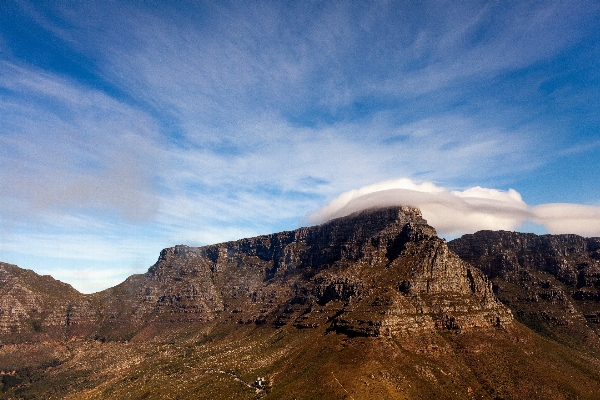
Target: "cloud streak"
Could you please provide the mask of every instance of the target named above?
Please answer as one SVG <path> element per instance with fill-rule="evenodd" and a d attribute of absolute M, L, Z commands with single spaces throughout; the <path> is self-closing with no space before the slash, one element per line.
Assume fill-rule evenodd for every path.
<path fill-rule="evenodd" d="M 0 61 L 0 87 L 6 94 L 0 103 L 4 123 L 0 129 L 0 146 L 6 151 L 0 151 L 0 180 L 4 189 L 0 194 L 4 207 L 11 209 L 14 216 L 31 215 L 33 210 L 60 209 L 73 209 L 118 210 L 128 219 L 137 221 L 149 219 L 157 209 L 157 201 L 152 192 L 153 173 L 150 166 L 159 165 L 160 157 L 157 147 L 156 126 L 148 116 L 113 99 L 100 91 L 89 89 L 53 74 Z"/>
<path fill-rule="evenodd" d="M 554 234 L 573 233 L 585 236 L 600 236 L 600 207 L 560 203 L 530 206 L 525 203 L 519 193 L 511 188 L 507 191 L 479 187 L 479 186 L 460 191 L 449 191 L 430 182 L 416 183 L 409 179 L 403 178 L 378 183 L 343 193 L 324 207 L 308 214 L 308 220 L 316 225 L 321 223 L 367 209 L 391 206 L 411 206 L 420 208 L 424 217 L 442 236 L 455 237 L 480 230 L 518 230 L 527 220 L 542 225 L 548 232 Z"/>

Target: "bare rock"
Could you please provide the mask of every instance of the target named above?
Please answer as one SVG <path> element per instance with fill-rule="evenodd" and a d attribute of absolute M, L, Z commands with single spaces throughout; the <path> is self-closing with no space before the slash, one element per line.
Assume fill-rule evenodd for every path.
<path fill-rule="evenodd" d="M 466 261 L 478 267 L 490 277 L 494 285 L 495 293 L 501 301 L 509 307 L 519 320 L 540 333 L 564 342 L 589 345 L 600 350 L 600 261 L 597 256 L 600 245 L 600 238 L 585 238 L 575 235 L 537 235 L 533 234 L 501 231 L 481 231 L 471 235 L 466 235 L 449 243 L 450 248 Z"/>

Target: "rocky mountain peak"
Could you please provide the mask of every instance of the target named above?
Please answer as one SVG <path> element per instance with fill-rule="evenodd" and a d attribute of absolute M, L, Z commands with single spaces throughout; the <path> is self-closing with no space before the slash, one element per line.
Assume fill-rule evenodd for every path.
<path fill-rule="evenodd" d="M 96 294 L 69 300 L 63 307 L 72 313 L 59 321 L 41 320 L 41 326 L 73 324 L 79 323 L 79 331 L 69 331 L 106 338 L 130 337 L 146 327 L 164 323 L 206 323 L 212 321 L 239 324 L 269 324 L 275 326 L 291 325 L 300 328 L 312 328 L 325 325 L 334 331 L 367 336 L 422 329 L 466 329 L 510 323 L 511 313 L 495 299 L 488 281 L 481 272 L 462 261 L 449 250 L 446 243 L 424 219 L 418 209 L 410 207 L 390 207 L 362 211 L 315 226 L 202 247 L 176 246 L 163 250 L 155 264 L 144 275 L 134 275 L 118 286 Z M 89 312 L 93 304 L 96 312 Z"/>
<path fill-rule="evenodd" d="M 274 243 L 282 244 L 294 242 L 310 243 L 318 247 L 337 246 L 349 241 L 355 243 L 360 243 L 366 240 L 379 235 L 392 235 L 400 233 L 407 225 L 411 226 L 410 231 L 414 231 L 417 226 L 425 235 L 432 236 L 436 235 L 435 229 L 429 226 L 418 208 L 403 206 L 368 209 L 329 221 L 321 225 L 303 228 L 293 231 L 286 231 L 274 234 L 213 245 L 200 248 L 194 248 L 184 245 L 178 245 L 161 251 L 158 261 L 164 261 L 171 257 L 203 256 L 213 259 L 218 256 L 213 250 L 223 247 L 249 248 L 258 244 L 259 242 L 265 244 L 265 248 Z"/>
<path fill-rule="evenodd" d="M 156 318 L 178 321 L 210 321 L 218 319 L 238 323 L 270 324 L 280 326 L 290 324 L 299 328 L 312 328 L 328 324 L 332 330 L 359 335 L 379 335 L 401 330 L 427 329 L 441 326 L 462 329 L 478 326 L 493 326 L 511 321 L 510 312 L 497 302 L 485 277 L 449 251 L 444 240 L 437 237 L 435 230 L 423 219 L 420 210 L 410 207 L 389 207 L 362 211 L 315 226 L 196 248 L 180 245 L 163 250 L 157 262 L 144 276 L 129 281 L 106 293 L 107 307 L 119 323 L 119 329 L 138 329 Z"/>

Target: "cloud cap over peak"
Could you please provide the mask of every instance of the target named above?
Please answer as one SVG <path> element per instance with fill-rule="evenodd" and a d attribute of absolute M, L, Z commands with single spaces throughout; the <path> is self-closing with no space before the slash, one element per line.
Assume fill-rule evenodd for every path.
<path fill-rule="evenodd" d="M 385 181 L 343 193 L 324 207 L 308 214 L 309 222 L 317 224 L 348 215 L 366 209 L 393 206 L 411 206 L 419 208 L 427 222 L 437 229 L 441 236 L 454 237 L 480 230 L 517 230 L 529 221 L 541 225 L 551 234 L 571 233 L 587 236 L 600 236 L 600 207 L 575 204 L 559 203 L 530 206 L 525 203 L 520 194 L 515 189 L 503 190 L 484 188 L 478 186 L 461 191 L 450 191 L 431 182 L 416 183 L 406 177 L 401 179 Z"/>

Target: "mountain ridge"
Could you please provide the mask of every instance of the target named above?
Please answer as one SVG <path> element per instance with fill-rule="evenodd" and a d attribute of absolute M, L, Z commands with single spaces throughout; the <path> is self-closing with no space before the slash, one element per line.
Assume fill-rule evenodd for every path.
<path fill-rule="evenodd" d="M 465 264 L 448 251 L 447 245 L 423 219 L 418 208 L 397 207 L 364 211 L 317 226 L 195 248 L 182 245 L 164 249 L 156 262 L 145 274 L 135 275 L 114 287 L 88 296 L 84 295 L 69 301 L 65 325 L 80 327 L 68 332 L 106 338 L 131 337 L 146 324 L 166 321 L 205 322 L 213 320 L 222 312 L 233 312 L 238 321 L 281 325 L 291 323 L 301 327 L 314 327 L 331 318 L 331 330 L 339 329 L 359 335 L 379 335 L 385 330 L 400 329 L 399 325 L 424 324 L 431 328 L 438 323 L 456 328 L 500 323 L 511 320 L 510 312 L 502 308 L 492 294 L 491 286 L 479 271 Z M 474 317 L 475 309 L 489 309 L 490 315 Z M 401 323 L 399 316 L 408 312 L 413 320 Z M 43 320 L 38 323 L 42 328 L 57 322 Z M 443 302 L 435 299 L 442 292 L 447 294 Z M 389 295 L 380 294 L 382 288 L 393 293 Z M 402 314 L 390 310 L 394 307 L 402 309 Z M 474 296 L 475 301 L 460 296 Z M 367 284 L 367 275 L 373 281 Z"/>
<path fill-rule="evenodd" d="M 10 278 L 34 273 L 0 264 L 0 367 L 4 397 L 85 398 L 159 398 L 167 395 L 182 398 L 441 398 L 593 398 L 600 390 L 600 359 L 596 350 L 597 334 L 588 327 L 589 321 L 575 316 L 571 324 L 538 323 L 548 317 L 563 315 L 554 308 L 570 308 L 557 300 L 553 280 L 545 290 L 543 308 L 531 308 L 531 301 L 514 301 L 532 293 L 530 283 L 539 278 L 534 256 L 527 276 L 520 265 L 487 261 L 508 259 L 514 243 L 479 233 L 446 243 L 423 218 L 418 208 L 393 207 L 363 211 L 316 226 L 200 247 L 176 246 L 164 249 L 146 273 L 133 275 L 117 286 L 86 296 L 65 284 L 48 281 L 51 277 Z M 588 293 L 596 289 L 594 250 L 565 261 L 583 274 Z M 48 289 L 36 291 L 26 285 L 37 282 Z M 536 383 L 526 378 L 533 370 L 540 380 Z M 560 265 L 561 248 L 554 255 L 554 265 Z M 590 310 L 598 304 L 593 297 L 585 304 Z M 66 296 L 57 295 L 64 288 Z"/>

